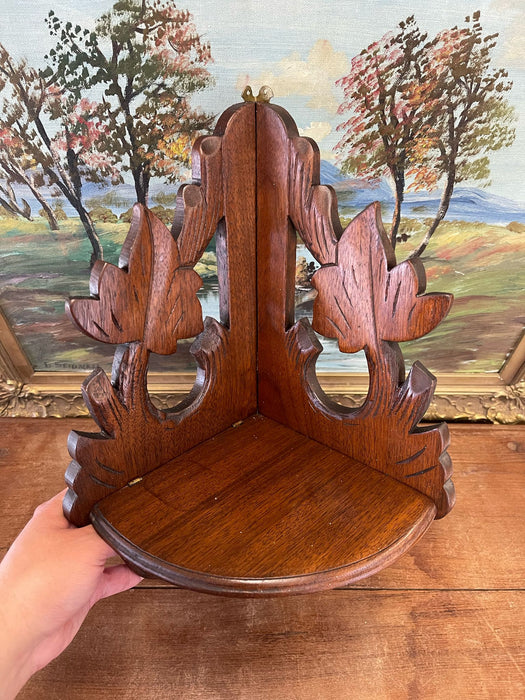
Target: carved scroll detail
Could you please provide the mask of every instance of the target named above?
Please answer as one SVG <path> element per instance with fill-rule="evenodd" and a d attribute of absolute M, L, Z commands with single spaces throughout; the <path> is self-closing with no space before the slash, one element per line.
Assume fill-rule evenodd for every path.
<path fill-rule="evenodd" d="M 179 217 L 170 233 L 161 221 L 141 205 L 135 205 L 132 223 L 117 266 L 102 262 L 95 263 L 90 280 L 91 298 L 70 300 L 67 307 L 70 318 L 86 334 L 102 342 L 119 344 L 115 357 L 111 382 L 102 370 L 96 369 L 84 382 L 82 392 L 90 413 L 102 430 L 100 434 L 71 432 L 67 446 L 73 459 L 66 473 L 66 482 L 70 488 L 64 501 L 64 510 L 69 519 L 78 526 L 87 523 L 92 506 L 105 496 L 170 459 L 185 444 L 173 445 L 173 438 L 182 419 L 190 416 L 214 382 L 214 363 L 219 362 L 224 350 L 221 345 L 229 332 L 210 318 L 193 351 L 199 364 L 199 378 L 189 398 L 174 410 L 158 411 L 151 402 L 147 390 L 147 367 L 150 353 L 171 354 L 176 352 L 176 340 L 195 336 L 203 330 L 202 310 L 196 293 L 202 281 L 193 269 L 225 212 L 221 184 L 221 140 L 217 137 L 204 137 L 197 142 L 194 152 L 196 172 L 204 176 L 204 185 L 185 185 L 179 194 Z M 215 186 L 207 192 L 206 183 L 215 179 Z"/>
<path fill-rule="evenodd" d="M 192 166 L 194 178 L 198 179 L 201 184 L 183 184 L 178 191 L 175 217 L 172 229 L 172 233 L 177 242 L 180 255 L 181 265 L 192 267 L 200 258 L 215 231 L 218 222 L 224 214 L 224 199 L 222 187 L 216 187 L 221 184 L 223 162 L 220 136 L 203 136 L 196 141 L 192 153 Z"/>
<path fill-rule="evenodd" d="M 337 200 L 334 190 L 329 186 L 319 185 L 319 153 L 316 144 L 303 136 L 290 139 L 290 161 L 289 198 L 290 216 L 296 228 L 301 234 L 312 255 L 323 265 L 335 263 L 336 246 L 342 232 L 337 207 Z"/>
<path fill-rule="evenodd" d="M 378 203 L 367 208 L 341 232 L 335 194 L 331 188 L 319 185 L 319 154 L 309 140 L 290 135 L 290 156 L 289 212 L 293 222 L 311 253 L 322 265 L 311 280 L 318 293 L 314 303 L 313 328 L 324 336 L 337 339 L 341 352 L 356 352 L 364 348 L 367 357 L 370 379 L 368 395 L 360 408 L 350 409 L 337 405 L 322 392 L 315 376 L 315 361 L 319 352 L 306 328 L 308 322 L 303 320 L 287 331 L 287 347 L 293 366 L 302 366 L 303 385 L 311 405 L 297 425 L 303 422 L 309 435 L 323 441 L 329 429 L 329 444 L 365 463 L 389 474 L 433 498 L 441 517 L 452 507 L 454 498 L 451 476 L 451 463 L 447 453 L 448 431 L 444 425 L 419 429 L 418 424 L 429 405 L 435 388 L 435 378 L 419 363 L 415 363 L 405 381 L 403 359 L 397 343 L 421 337 L 431 331 L 447 314 L 452 302 L 451 294 L 425 294 L 425 275 L 421 263 L 409 261 L 396 265 L 394 252 L 383 229 Z M 346 426 L 343 430 L 327 428 L 326 423 Z M 314 415 L 320 412 L 324 415 L 324 422 Z"/>

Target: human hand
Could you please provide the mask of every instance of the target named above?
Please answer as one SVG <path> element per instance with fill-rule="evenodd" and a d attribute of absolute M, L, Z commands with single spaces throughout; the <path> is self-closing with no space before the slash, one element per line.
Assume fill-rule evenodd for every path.
<path fill-rule="evenodd" d="M 140 582 L 141 577 L 133 573 L 126 565 L 106 566 L 106 562 L 114 553 L 110 546 L 99 537 L 91 525 L 79 529 L 68 522 L 62 512 L 63 491 L 36 509 L 32 518 L 14 542 L 0 566 L 0 697 L 13 698 L 30 676 L 60 654 L 71 642 L 91 607 L 99 600 L 130 588 Z"/>

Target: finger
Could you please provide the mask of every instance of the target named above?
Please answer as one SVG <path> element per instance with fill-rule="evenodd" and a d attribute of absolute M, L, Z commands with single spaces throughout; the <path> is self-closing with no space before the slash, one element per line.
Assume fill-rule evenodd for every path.
<path fill-rule="evenodd" d="M 98 599 L 105 598 L 110 596 L 127 590 L 139 584 L 144 578 L 130 570 L 126 564 L 119 565 L 108 567 L 104 570 L 97 593 Z"/>
<path fill-rule="evenodd" d="M 72 535 L 79 546 L 89 550 L 92 556 L 96 557 L 99 562 L 103 563 L 109 558 L 117 554 L 111 546 L 99 536 L 92 525 L 88 525 L 77 529 Z"/>

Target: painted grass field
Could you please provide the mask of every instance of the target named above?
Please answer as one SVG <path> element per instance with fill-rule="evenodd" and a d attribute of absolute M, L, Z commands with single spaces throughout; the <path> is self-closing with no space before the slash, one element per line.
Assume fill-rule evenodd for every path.
<path fill-rule="evenodd" d="M 519 337 L 525 322 L 525 225 L 510 223 L 508 227 L 458 221 L 442 222 L 423 257 L 427 276 L 427 291 L 444 291 L 454 293 L 455 301 L 449 316 L 431 335 L 404 346 L 406 357 L 412 361 L 419 358 L 432 370 L 440 372 L 498 372 L 507 353 L 513 348 Z M 413 239 L 399 246 L 397 256 L 400 261 L 409 254 L 417 240 L 416 234 Z"/>
<path fill-rule="evenodd" d="M 496 372 L 501 366 L 507 352 L 517 340 L 525 321 L 524 289 L 525 285 L 525 226 L 517 223 L 508 227 L 452 221 L 442 224 L 428 247 L 424 259 L 428 282 L 427 290 L 452 292 L 456 299 L 451 314 L 430 336 L 402 346 L 408 366 L 418 358 L 433 372 Z M 52 234 L 43 218 L 31 222 L 8 219 L 0 219 L 0 305 L 34 367 L 39 370 L 87 372 L 98 364 L 108 371 L 114 349 L 86 338 L 70 324 L 64 313 L 64 302 L 69 296 L 88 295 L 90 247 L 79 220 L 72 218 L 61 223 L 61 231 Z M 201 299 L 205 313 L 216 315 L 217 302 L 214 254 L 210 248 L 196 268 L 204 279 Z M 103 247 L 105 259 L 116 264 L 121 246 L 129 227 L 128 223 L 98 223 L 97 227 Z M 179 343 L 177 355 L 172 358 L 153 358 L 151 369 L 185 371 L 193 365 L 188 352 L 190 342 Z M 352 357 L 338 355 L 332 345 L 325 360 L 317 363 L 321 371 L 354 371 L 358 368 Z M 408 220 L 403 224 L 410 237 L 397 251 L 398 261 L 404 259 L 414 247 L 424 230 L 420 221 Z"/>

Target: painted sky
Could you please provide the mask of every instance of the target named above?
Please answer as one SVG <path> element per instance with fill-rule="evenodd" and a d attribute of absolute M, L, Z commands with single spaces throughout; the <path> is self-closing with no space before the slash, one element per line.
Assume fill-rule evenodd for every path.
<path fill-rule="evenodd" d="M 514 86 L 509 98 L 520 114 L 514 146 L 491 156 L 492 180 L 490 191 L 525 202 L 525 41 L 525 2 L 521 0 L 443 0 L 439 3 L 429 3 L 425 0 L 273 0 L 182 0 L 177 5 L 192 12 L 199 33 L 210 42 L 215 62 L 211 68 L 216 85 L 198 98 L 202 105 L 218 112 L 238 99 L 243 85 L 248 78 L 256 91 L 261 84 L 268 83 L 274 90 L 277 102 L 291 111 L 302 132 L 317 139 L 325 157 L 330 157 L 332 148 L 338 138 L 336 127 L 340 120 L 335 111 L 341 98 L 334 81 L 346 73 L 351 58 L 411 14 L 415 14 L 420 27 L 432 34 L 462 22 L 465 16 L 479 9 L 484 31 L 500 33 L 493 65 L 507 67 Z M 91 28 L 97 17 L 113 4 L 112 0 L 2 0 L 2 13 L 0 21 L 0 41 L 17 56 L 24 56 L 37 66 L 45 53 L 53 44 L 43 20 L 51 8 L 58 16 Z"/>

